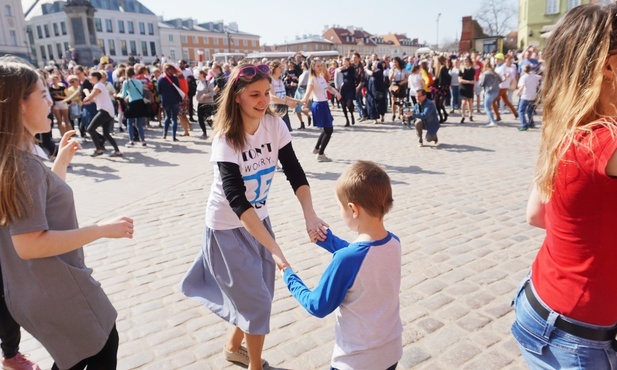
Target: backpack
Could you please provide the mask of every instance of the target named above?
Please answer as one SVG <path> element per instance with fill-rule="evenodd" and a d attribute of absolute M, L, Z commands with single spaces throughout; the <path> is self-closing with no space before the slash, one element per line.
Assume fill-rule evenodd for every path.
<path fill-rule="evenodd" d="M 189 76 L 187 77 L 188 89 L 188 95 L 190 96 L 194 96 L 196 93 L 197 87 L 197 83 L 195 78 L 193 77 L 195 76 Z"/>

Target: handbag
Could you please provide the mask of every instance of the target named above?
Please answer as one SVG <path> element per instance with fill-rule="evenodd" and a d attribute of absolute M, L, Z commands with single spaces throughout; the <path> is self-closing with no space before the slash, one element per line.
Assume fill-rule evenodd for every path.
<path fill-rule="evenodd" d="M 125 118 L 132 118 L 147 117 L 147 108 L 145 103 L 143 99 L 138 99 L 132 101 L 128 103 L 127 108 L 124 113 Z"/>
<path fill-rule="evenodd" d="M 389 87 L 389 91 L 393 93 L 393 94 L 397 94 L 399 92 L 400 88 L 400 86 L 398 84 L 394 83 Z"/>
<path fill-rule="evenodd" d="M 78 103 L 75 102 L 71 103 L 69 110 L 69 119 L 72 121 L 81 117 L 81 105 Z"/>

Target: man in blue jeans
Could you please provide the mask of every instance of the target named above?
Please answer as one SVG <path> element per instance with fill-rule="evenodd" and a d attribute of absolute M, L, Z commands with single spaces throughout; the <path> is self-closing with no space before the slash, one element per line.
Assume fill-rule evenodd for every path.
<path fill-rule="evenodd" d="M 417 89 L 416 94 L 417 103 L 413 108 L 411 112 L 407 114 L 407 118 L 411 120 L 416 120 L 415 127 L 419 141 L 418 144 L 421 148 L 423 145 L 423 141 L 422 136 L 423 130 L 427 130 L 426 137 L 426 141 L 429 142 L 433 141 L 437 147 L 438 143 L 437 132 L 440 127 L 439 119 L 437 113 L 436 107 L 433 101 L 427 98 L 426 92 L 422 89 Z"/>
<path fill-rule="evenodd" d="M 169 63 L 166 63 L 163 68 L 165 73 L 158 79 L 157 84 L 158 91 L 161 98 L 161 103 L 166 115 L 164 123 L 164 134 L 163 138 L 166 139 L 170 123 L 172 124 L 172 135 L 173 141 L 179 141 L 176 137 L 178 118 L 179 104 L 183 98 L 178 91 L 179 87 L 179 81 L 176 75 L 180 72 L 175 66 Z"/>
<path fill-rule="evenodd" d="M 359 52 L 355 52 L 353 58 L 353 65 L 356 72 L 356 96 L 354 102 L 360 118 L 359 122 L 360 121 L 366 121 L 368 118 L 368 114 L 363 102 L 362 89 L 365 85 L 365 78 L 366 76 Z"/>
<path fill-rule="evenodd" d="M 536 126 L 533 121 L 533 115 L 535 107 L 535 101 L 537 97 L 537 93 L 540 82 L 540 77 L 533 72 L 531 64 L 527 64 L 522 69 L 524 73 L 519 80 L 518 85 L 519 89 L 517 94 L 520 98 L 518 109 L 519 117 L 521 125 L 518 129 L 520 131 L 525 131 Z"/>

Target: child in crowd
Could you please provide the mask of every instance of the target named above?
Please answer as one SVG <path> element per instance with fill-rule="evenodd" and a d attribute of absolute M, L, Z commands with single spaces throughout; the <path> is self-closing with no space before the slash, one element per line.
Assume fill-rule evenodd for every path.
<path fill-rule="evenodd" d="M 385 229 L 383 222 L 384 215 L 391 209 L 393 202 L 390 180 L 386 172 L 373 162 L 359 161 L 352 165 L 337 181 L 336 191 L 342 219 L 351 230 L 357 232 L 358 236 L 354 242 L 350 243 L 337 237 L 329 230 L 325 241 L 318 241 L 317 234 L 311 234 L 311 240 L 334 255 L 315 290 L 309 290 L 299 277 L 287 266 L 283 271 L 284 280 L 292 294 L 308 312 L 315 316 L 322 318 L 336 310 L 335 345 L 331 363 L 331 370 L 365 369 L 394 370 L 402 356 L 402 327 L 399 311 L 399 296 L 401 276 L 401 247 L 399 238 Z"/>

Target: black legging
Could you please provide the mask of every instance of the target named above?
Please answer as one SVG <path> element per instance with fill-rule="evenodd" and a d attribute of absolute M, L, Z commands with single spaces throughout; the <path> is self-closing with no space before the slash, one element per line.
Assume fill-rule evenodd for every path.
<path fill-rule="evenodd" d="M 79 362 L 79 363 L 67 370 L 82 370 L 87 368 L 89 370 L 115 370 L 117 367 L 117 354 L 119 343 L 119 336 L 115 325 L 114 325 L 106 343 L 102 349 L 96 354 Z M 51 370 L 60 370 L 54 362 Z"/>
<path fill-rule="evenodd" d="M 108 112 L 104 110 L 99 110 L 90 123 L 87 130 L 91 137 L 96 147 L 97 151 L 103 151 L 103 141 L 100 134 L 96 131 L 98 127 L 102 126 L 103 130 L 103 137 L 112 145 L 116 152 L 120 151 L 116 142 L 110 133 L 110 130 L 114 121 L 114 118 L 110 116 Z"/>
<path fill-rule="evenodd" d="M 0 301 L 0 345 L 4 358 L 11 358 L 17 355 L 19 351 L 19 347 L 21 336 L 19 324 L 14 320 L 7 307 L 4 296 L 3 283 L 1 272 L 0 273 L 0 290 L 1 294 Z"/>
<path fill-rule="evenodd" d="M 320 135 L 318 139 L 316 144 L 315 149 L 319 150 L 319 155 L 323 155 L 326 148 L 329 142 L 333 132 L 333 127 L 323 127 Z"/>
<path fill-rule="evenodd" d="M 353 100 L 342 100 L 341 102 L 342 110 L 347 122 L 347 126 L 349 124 L 348 111 L 348 109 L 351 115 L 351 120 L 352 124 L 355 124 L 354 111 L 354 107 Z"/>
<path fill-rule="evenodd" d="M 206 121 L 208 126 L 212 127 L 212 122 L 211 118 L 214 114 L 215 106 L 211 104 L 200 103 L 198 106 L 198 119 L 199 125 L 203 132 L 203 135 L 207 136 L 206 127 Z"/>

